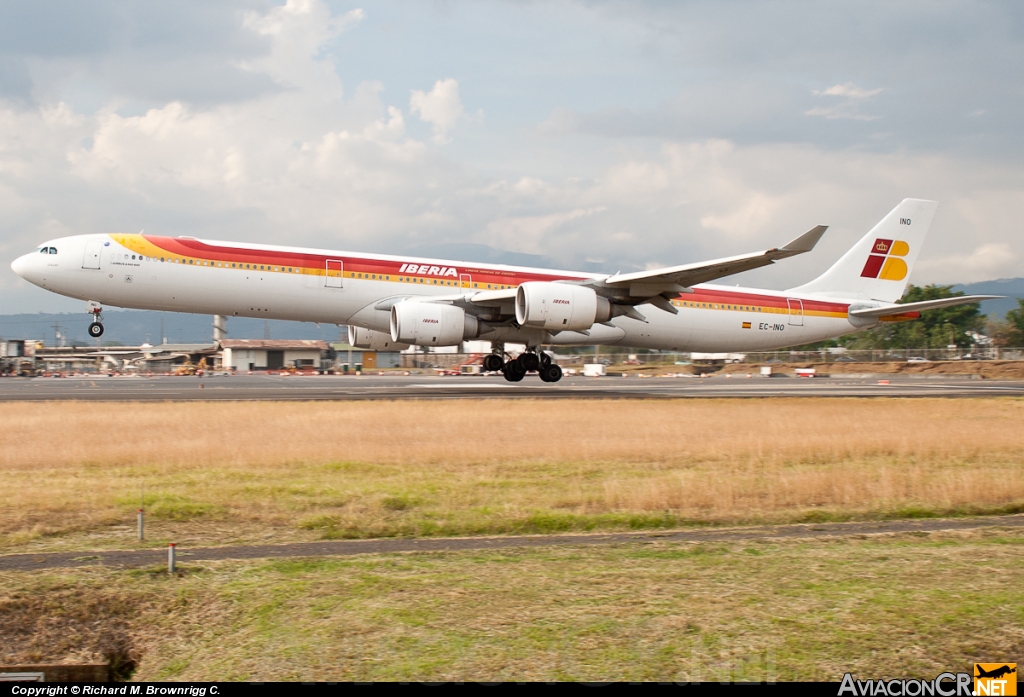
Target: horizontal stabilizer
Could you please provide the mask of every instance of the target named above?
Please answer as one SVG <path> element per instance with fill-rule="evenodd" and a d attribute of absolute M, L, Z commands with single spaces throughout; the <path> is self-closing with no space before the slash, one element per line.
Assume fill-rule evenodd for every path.
<path fill-rule="evenodd" d="M 894 304 L 881 307 L 865 307 L 849 310 L 849 315 L 862 318 L 875 318 L 901 314 L 909 312 L 916 312 L 933 309 L 956 306 L 1000 298 L 1005 296 L 985 295 L 977 295 L 973 296 L 960 296 L 902 304 Z"/>

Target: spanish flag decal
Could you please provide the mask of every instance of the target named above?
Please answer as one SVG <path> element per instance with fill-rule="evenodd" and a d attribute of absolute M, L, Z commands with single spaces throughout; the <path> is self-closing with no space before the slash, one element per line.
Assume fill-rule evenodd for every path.
<path fill-rule="evenodd" d="M 861 276 L 868 278 L 878 278 L 884 280 L 900 281 L 906 278 L 908 271 L 907 263 L 901 258 L 909 254 L 909 246 L 905 241 L 895 240 L 876 239 L 874 245 L 863 269 Z"/>
<path fill-rule="evenodd" d="M 750 329 L 751 327 L 751 322 L 743 322 L 742 324 L 742 328 L 745 329 Z"/>

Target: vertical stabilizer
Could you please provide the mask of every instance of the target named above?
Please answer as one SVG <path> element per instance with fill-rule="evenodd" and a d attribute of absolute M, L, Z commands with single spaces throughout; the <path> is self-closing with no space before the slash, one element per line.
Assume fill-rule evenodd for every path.
<path fill-rule="evenodd" d="M 904 199 L 862 239 L 821 276 L 802 286 L 792 289 L 793 292 L 820 294 L 848 298 L 894 302 L 903 296 L 914 261 L 922 246 L 938 204 L 934 200 Z"/>

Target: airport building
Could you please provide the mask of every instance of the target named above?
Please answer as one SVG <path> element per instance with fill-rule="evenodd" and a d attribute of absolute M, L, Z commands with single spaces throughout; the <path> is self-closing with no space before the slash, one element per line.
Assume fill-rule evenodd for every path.
<path fill-rule="evenodd" d="M 386 352 L 381 352 L 352 347 L 346 342 L 339 342 L 332 345 L 335 356 L 335 367 L 344 371 L 348 365 L 352 371 L 360 369 L 366 370 L 390 368 L 397 368 L 402 366 L 402 354 L 396 351 Z"/>
<path fill-rule="evenodd" d="M 315 340 L 251 340 L 241 339 L 233 340 L 225 339 L 220 342 L 222 353 L 222 364 L 224 368 L 239 371 L 266 370 L 277 370 L 294 367 L 300 369 L 306 368 L 321 369 L 321 362 L 329 348 L 326 342 Z"/>

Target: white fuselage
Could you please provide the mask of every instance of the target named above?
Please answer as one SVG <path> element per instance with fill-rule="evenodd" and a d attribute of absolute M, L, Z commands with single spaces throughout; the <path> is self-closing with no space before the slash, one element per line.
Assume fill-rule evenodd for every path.
<path fill-rule="evenodd" d="M 127 234 L 73 236 L 54 240 L 11 264 L 17 273 L 38 286 L 66 296 L 117 307 L 353 325 L 388 333 L 390 300 L 424 296 L 447 296 L 513 288 L 526 281 L 586 280 L 598 275 L 486 264 L 218 242 Z M 710 352 L 739 352 L 775 349 L 837 337 L 863 328 L 864 323 L 852 324 L 847 313 L 850 301 L 819 296 L 702 283 L 671 300 L 677 315 L 650 305 L 636 306 L 646 321 L 621 315 L 604 324 L 596 324 L 587 332 L 544 334 L 510 325 L 498 327 L 478 337 L 483 340 L 570 345 L 616 344 L 651 349 Z"/>

